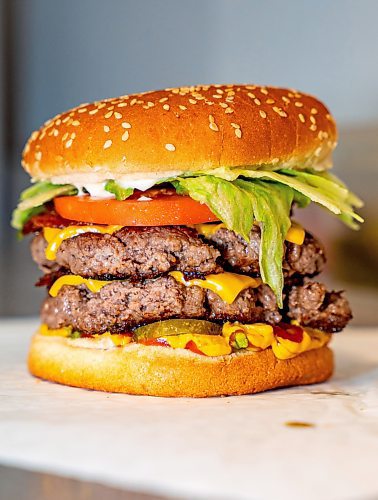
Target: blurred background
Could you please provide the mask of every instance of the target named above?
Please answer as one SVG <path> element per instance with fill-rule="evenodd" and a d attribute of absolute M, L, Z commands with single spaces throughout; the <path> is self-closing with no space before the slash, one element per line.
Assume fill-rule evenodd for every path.
<path fill-rule="evenodd" d="M 328 104 L 339 125 L 340 139 L 335 156 L 335 171 L 367 202 L 362 212 L 367 221 L 359 233 L 350 231 L 320 209 L 307 209 L 299 216 L 324 242 L 328 249 L 329 261 L 325 281 L 338 289 L 346 288 L 354 309 L 355 324 L 378 324 L 378 60 L 378 2 L 374 0 L 319 0 L 315 2 L 308 0 L 193 0 L 189 2 L 176 0 L 0 0 L 0 198 L 1 210 L 0 233 L 0 316 L 36 314 L 45 291 L 32 287 L 40 274 L 31 260 L 27 239 L 18 243 L 15 232 L 9 227 L 10 212 L 16 204 L 19 192 L 28 185 L 28 177 L 20 167 L 21 150 L 30 133 L 55 114 L 83 102 L 144 90 L 199 83 L 248 82 L 294 87 L 317 96 Z"/>

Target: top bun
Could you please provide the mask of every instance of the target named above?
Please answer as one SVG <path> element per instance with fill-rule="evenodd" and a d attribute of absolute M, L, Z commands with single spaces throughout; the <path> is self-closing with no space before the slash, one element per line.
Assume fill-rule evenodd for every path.
<path fill-rule="evenodd" d="M 337 133 L 335 123 L 325 106 L 314 97 L 292 90 L 252 85 L 203 85 L 199 86 L 174 88 L 118 97 L 81 105 L 46 122 L 39 131 L 33 132 L 23 151 L 23 167 L 36 180 L 50 179 L 65 182 L 79 174 L 91 182 L 128 176 L 141 176 L 148 173 L 153 174 L 203 170 L 220 166 L 257 168 L 262 165 L 272 168 L 284 167 L 296 169 L 311 167 L 322 171 L 331 166 L 330 155 L 336 144 Z"/>

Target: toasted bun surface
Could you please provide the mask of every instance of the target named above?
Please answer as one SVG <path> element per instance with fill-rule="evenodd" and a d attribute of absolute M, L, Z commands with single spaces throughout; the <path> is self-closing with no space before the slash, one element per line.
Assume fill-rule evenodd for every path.
<path fill-rule="evenodd" d="M 108 350 L 73 346 L 63 337 L 49 337 L 36 334 L 32 340 L 29 355 L 29 370 L 35 376 L 62 384 L 96 390 L 134 394 L 173 397 L 205 397 L 227 395 L 237 395 L 261 392 L 273 388 L 322 382 L 331 376 L 333 369 L 333 353 L 327 346 L 306 352 L 290 360 L 278 360 L 270 349 L 257 353 L 247 352 L 220 357 L 209 357 L 198 355 L 186 350 L 133 344 L 125 347 Z"/>
<path fill-rule="evenodd" d="M 330 155 L 336 144 L 336 130 L 335 123 L 325 106 L 314 97 L 292 90 L 251 85 L 211 85 L 169 89 L 125 96 L 82 105 L 57 116 L 47 122 L 38 132 L 34 132 L 25 147 L 23 155 L 23 167 L 36 180 L 59 178 L 65 179 L 74 174 L 86 174 L 89 183 L 112 178 L 116 179 L 126 175 L 181 171 L 198 171 L 221 166 L 252 166 L 256 168 L 262 164 L 272 167 L 282 166 L 299 169 L 310 166 L 322 170 L 330 166 Z"/>

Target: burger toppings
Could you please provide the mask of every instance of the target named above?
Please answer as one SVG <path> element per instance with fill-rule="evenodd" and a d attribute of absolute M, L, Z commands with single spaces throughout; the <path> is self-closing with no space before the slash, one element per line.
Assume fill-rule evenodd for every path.
<path fill-rule="evenodd" d="M 321 347 L 329 343 L 330 335 L 317 330 L 282 323 L 278 326 L 272 326 L 264 323 L 246 324 L 226 322 L 223 326 L 200 320 L 192 320 L 172 319 L 158 322 L 137 328 L 132 333 L 120 334 L 112 334 L 108 332 L 101 335 L 92 335 L 82 334 L 69 327 L 57 329 L 50 329 L 46 324 L 42 324 L 40 331 L 41 335 L 67 337 L 73 340 L 74 345 L 80 345 L 84 347 L 101 348 L 123 347 L 135 343 L 151 346 L 158 346 L 189 350 L 197 354 L 208 356 L 222 356 L 243 350 L 258 352 L 271 348 L 278 359 L 290 359 L 306 351 Z"/>
<path fill-rule="evenodd" d="M 274 171 L 230 168 L 218 168 L 207 172 L 189 173 L 184 176 L 165 179 L 167 185 L 173 186 L 178 194 L 172 188 L 158 187 L 145 193 L 142 197 L 138 191 L 121 201 L 116 199 L 98 199 L 87 196 L 59 196 L 70 190 L 76 193 L 74 186 L 57 186 L 44 182 L 35 185 L 21 195 L 22 200 L 14 215 L 13 226 L 21 230 L 24 223 L 34 214 L 33 210 L 41 211 L 41 206 L 52 198 L 59 215 L 67 219 L 98 224 L 129 226 L 188 225 L 220 220 L 231 231 L 248 243 L 254 223 L 259 223 L 261 234 L 261 248 L 259 254 L 259 264 L 262 280 L 271 287 L 276 295 L 278 303 L 282 307 L 283 271 L 283 245 L 291 226 L 290 213 L 293 202 L 299 206 L 306 206 L 311 200 L 322 205 L 335 214 L 340 216 L 344 222 L 355 227 L 354 220 L 363 221 L 352 209 L 361 206 L 360 200 L 346 189 L 338 179 L 324 172 L 290 170 L 281 168 Z M 115 195 L 109 192 L 109 196 Z"/>

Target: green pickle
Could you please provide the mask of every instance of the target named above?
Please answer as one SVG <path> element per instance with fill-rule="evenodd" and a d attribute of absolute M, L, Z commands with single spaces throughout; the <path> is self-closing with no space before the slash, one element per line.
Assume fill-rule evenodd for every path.
<path fill-rule="evenodd" d="M 175 335 L 186 334 L 220 335 L 222 334 L 222 327 L 219 325 L 205 320 L 185 319 L 171 319 L 153 323 L 139 327 L 134 330 L 133 337 L 135 341 L 151 339 Z"/>

